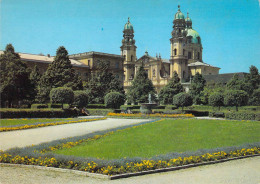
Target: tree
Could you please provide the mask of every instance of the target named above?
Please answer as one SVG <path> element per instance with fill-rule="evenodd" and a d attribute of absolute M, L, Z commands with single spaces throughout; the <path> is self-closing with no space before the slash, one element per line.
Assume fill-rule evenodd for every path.
<path fill-rule="evenodd" d="M 244 79 L 240 79 L 238 75 L 239 74 L 235 74 L 230 80 L 227 84 L 226 87 L 227 85 L 227 89 L 234 90 L 242 90 L 248 93 L 248 94 L 252 94 L 253 90 L 253 88 L 249 82 Z"/>
<path fill-rule="evenodd" d="M 206 84 L 206 81 L 201 74 L 197 73 L 196 73 L 191 82 L 190 93 L 192 97 L 195 104 L 201 104 L 202 102 L 202 95 L 203 97 L 202 91 L 203 91 Z"/>
<path fill-rule="evenodd" d="M 53 88 L 50 92 L 50 98 L 52 103 L 60 103 L 62 104 L 62 108 L 63 108 L 63 104 L 65 103 L 70 104 L 72 104 L 74 99 L 74 94 L 71 88 L 59 87 L 57 88 Z"/>
<path fill-rule="evenodd" d="M 25 100 L 30 98 L 30 92 L 32 89 L 31 83 L 29 77 L 29 72 L 27 67 L 21 60 L 19 54 L 15 53 L 14 46 L 13 48 L 12 44 L 8 44 L 4 52 L 0 57 L 0 81 L 1 85 L 0 89 L 1 95 L 1 105 L 3 105 L 7 101 L 10 108 L 14 101 L 15 102 Z"/>
<path fill-rule="evenodd" d="M 223 106 L 224 104 L 224 98 L 223 93 L 214 93 L 210 95 L 209 98 L 209 105 L 213 106 L 214 107 L 218 107 L 220 111 L 220 106 Z"/>
<path fill-rule="evenodd" d="M 124 94 L 123 86 L 120 83 L 119 79 L 115 77 L 112 73 L 109 72 L 109 63 L 106 61 L 99 61 L 97 65 L 97 72 L 93 74 L 90 80 L 86 85 L 86 90 L 89 96 L 89 102 L 92 103 L 98 103 L 103 104 L 104 102 L 104 96 L 108 93 L 113 91 L 114 92 L 119 92 L 123 94 Z"/>
<path fill-rule="evenodd" d="M 224 104 L 227 106 L 236 106 L 236 111 L 238 111 L 238 106 L 242 106 L 247 104 L 248 99 L 248 95 L 245 91 L 241 90 L 230 90 L 225 93 L 224 102 Z"/>
<path fill-rule="evenodd" d="M 159 101 L 163 104 L 172 104 L 173 96 L 179 93 L 184 91 L 183 87 L 180 82 L 180 78 L 179 78 L 177 73 L 174 70 L 173 76 L 169 81 L 167 85 L 163 87 L 159 93 Z"/>
<path fill-rule="evenodd" d="M 35 99 L 37 95 L 40 81 L 41 77 L 41 75 L 37 66 L 36 64 L 30 74 L 29 78 L 31 82 L 32 88 L 33 88 L 31 92 L 31 100 L 35 100 Z"/>
<path fill-rule="evenodd" d="M 143 103 L 148 102 L 148 98 L 149 94 L 151 94 L 153 99 L 155 98 L 155 90 L 151 80 L 148 77 L 146 72 L 143 67 L 142 65 L 137 72 L 137 73 L 127 93 L 127 98 L 128 102 L 135 103 Z"/>
<path fill-rule="evenodd" d="M 88 102 L 88 96 L 86 92 L 84 91 L 74 91 L 74 100 L 73 104 L 79 108 L 82 108 L 87 106 Z"/>
<path fill-rule="evenodd" d="M 192 105 L 193 101 L 191 95 L 187 94 L 189 93 L 181 92 L 183 93 L 180 93 L 174 96 L 173 99 L 173 104 L 177 106 L 178 107 L 182 107 L 182 111 L 183 111 L 183 107 L 189 106 Z"/>
<path fill-rule="evenodd" d="M 203 91 L 201 93 L 202 97 L 201 95 L 201 100 L 202 104 L 209 104 L 209 99 L 210 95 L 211 95 L 215 93 L 222 93 L 222 94 L 224 93 L 226 89 L 226 85 L 219 83 L 215 83 L 217 84 L 213 84 L 207 85 L 205 86 Z"/>
<path fill-rule="evenodd" d="M 249 82 L 253 89 L 258 89 L 260 86 L 260 77 L 257 67 L 256 67 L 252 65 L 250 68 L 250 72 L 248 76 L 247 74 L 246 80 Z"/>
<path fill-rule="evenodd" d="M 251 105 L 260 106 L 260 88 L 259 88 L 255 90 L 254 90 L 253 94 L 250 96 L 249 101 L 250 106 Z"/>
<path fill-rule="evenodd" d="M 37 99 L 40 101 L 48 101 L 48 99 L 49 93 L 52 88 L 63 87 L 68 87 L 73 89 L 71 90 L 82 90 L 83 88 L 82 81 L 78 75 L 77 75 L 72 67 L 71 63 L 69 59 L 67 50 L 62 46 L 57 49 L 56 55 L 52 64 L 50 64 L 47 70 L 42 77 L 40 81 L 40 86 Z"/>
<path fill-rule="evenodd" d="M 123 105 L 125 101 L 125 96 L 122 94 L 118 92 L 111 92 L 107 94 L 106 93 L 105 99 L 104 97 L 106 107 L 115 109 L 119 109 L 121 105 Z"/>

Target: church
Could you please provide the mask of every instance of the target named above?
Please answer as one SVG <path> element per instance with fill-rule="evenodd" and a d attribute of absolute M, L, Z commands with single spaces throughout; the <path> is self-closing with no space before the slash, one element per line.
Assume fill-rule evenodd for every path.
<path fill-rule="evenodd" d="M 122 53 L 119 55 L 92 51 L 88 52 L 69 55 L 72 65 L 75 70 L 81 77 L 83 81 L 87 81 L 91 78 L 91 74 L 97 72 L 97 66 L 100 61 L 105 61 L 109 63 L 109 72 L 114 74 L 113 75 L 120 80 L 122 85 L 126 91 L 130 86 L 133 79 L 140 66 L 143 66 L 146 71 L 156 90 L 158 92 L 165 86 L 173 75 L 173 72 L 176 71 L 182 83 L 186 90 L 189 88 L 191 79 L 197 72 L 203 75 L 205 79 L 209 78 L 213 82 L 218 77 L 220 68 L 208 64 L 203 61 L 203 54 L 202 40 L 198 32 L 193 29 L 192 25 L 192 21 L 188 13 L 186 19 L 179 6 L 173 21 L 173 29 L 171 33 L 169 49 L 170 47 L 170 58 L 164 59 L 160 55 L 152 56 L 145 50 L 143 57 L 137 58 L 136 53 L 137 48 L 134 37 L 134 27 L 130 22 L 129 17 L 127 22 L 124 26 L 122 44 L 120 48 Z M 28 67 L 32 68 L 37 65 L 41 73 L 45 72 L 49 64 L 50 64 L 54 61 L 54 57 L 49 55 L 39 55 L 23 53 L 19 53 L 22 61 L 26 63 Z M 0 54 L 4 52 L 1 50 Z M 233 75 L 228 76 L 232 77 Z"/>
<path fill-rule="evenodd" d="M 134 33 L 134 29 L 128 18 L 128 22 L 125 24 L 123 32 L 123 37 L 121 49 L 121 54 L 124 58 L 124 88 L 127 90 L 131 84 L 131 80 L 132 81 L 139 67 L 143 66 L 147 72 L 149 78 L 153 83 L 157 92 L 165 86 L 173 75 L 173 72 L 176 71 L 183 85 L 188 88 L 191 79 L 197 72 L 203 75 L 215 75 L 219 74 L 220 68 L 213 66 L 203 62 L 202 51 L 203 53 L 202 40 L 198 32 L 192 28 L 192 21 L 187 12 L 186 20 L 184 15 L 181 11 L 178 5 L 178 10 L 174 16 L 173 25 L 173 31 L 171 32 L 170 45 L 170 59 L 163 59 L 160 55 L 152 56 L 146 51 L 143 56 L 137 59 L 136 54 L 136 50 L 137 48 L 135 44 Z"/>

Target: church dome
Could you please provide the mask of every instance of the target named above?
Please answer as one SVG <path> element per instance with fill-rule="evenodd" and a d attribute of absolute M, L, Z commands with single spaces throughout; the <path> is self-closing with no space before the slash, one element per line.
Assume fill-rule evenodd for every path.
<path fill-rule="evenodd" d="M 191 36 L 192 38 L 191 39 L 191 43 L 201 44 L 201 40 L 200 36 L 198 32 L 192 29 L 187 29 L 187 37 Z"/>
<path fill-rule="evenodd" d="M 124 29 L 125 30 L 133 30 L 133 26 L 130 22 L 128 17 L 128 22 L 125 24 Z"/>
<path fill-rule="evenodd" d="M 180 6 L 177 7 L 179 8 L 176 14 L 175 15 L 175 20 L 178 19 L 185 19 L 184 15 L 180 10 Z"/>
<path fill-rule="evenodd" d="M 192 22 L 192 20 L 188 17 L 184 20 L 187 22 Z"/>

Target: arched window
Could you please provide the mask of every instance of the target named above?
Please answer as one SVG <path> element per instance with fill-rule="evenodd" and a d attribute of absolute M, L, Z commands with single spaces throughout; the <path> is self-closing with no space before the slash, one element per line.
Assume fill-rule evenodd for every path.
<path fill-rule="evenodd" d="M 174 49 L 174 55 L 177 55 L 177 49 Z"/>
<path fill-rule="evenodd" d="M 198 52 L 198 61 L 200 58 L 200 52 Z"/>
<path fill-rule="evenodd" d="M 133 55 L 131 55 L 131 61 L 133 61 Z"/>
<path fill-rule="evenodd" d="M 183 49 L 183 55 L 185 55 L 185 49 Z"/>
<path fill-rule="evenodd" d="M 183 75 L 182 78 L 185 78 L 185 71 L 183 71 Z"/>
<path fill-rule="evenodd" d="M 124 61 L 126 61 L 126 55 L 124 55 Z"/>

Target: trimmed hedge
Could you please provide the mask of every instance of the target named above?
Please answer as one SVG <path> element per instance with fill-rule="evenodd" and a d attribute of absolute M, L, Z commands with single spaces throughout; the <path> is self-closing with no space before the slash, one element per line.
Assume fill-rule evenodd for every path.
<path fill-rule="evenodd" d="M 31 109 L 41 109 L 48 108 L 48 105 L 46 104 L 32 104 L 31 107 Z"/>
<path fill-rule="evenodd" d="M 167 111 L 171 110 L 174 110 L 178 108 L 174 105 L 167 105 L 166 107 L 165 105 L 165 110 L 169 110 Z"/>
<path fill-rule="evenodd" d="M 2 119 L 7 118 L 59 118 L 76 117 L 78 114 L 78 112 L 68 109 L 63 110 L 61 109 L 43 109 L 39 110 L 35 109 L 1 109 L 0 112 L 0 116 Z"/>
<path fill-rule="evenodd" d="M 87 108 L 92 109 L 106 109 L 108 108 L 104 105 L 106 104 L 89 104 L 88 103 Z"/>
<path fill-rule="evenodd" d="M 110 109 L 87 109 L 87 111 L 88 111 L 90 115 L 100 115 L 104 116 L 108 114 L 110 112 L 114 112 L 114 110 Z"/>
<path fill-rule="evenodd" d="M 260 121 L 260 113 L 248 112 L 227 112 L 229 113 L 225 113 L 225 118 L 227 119 L 242 120 L 255 120 Z"/>
<path fill-rule="evenodd" d="M 137 109 L 139 110 L 140 109 L 140 105 L 121 105 L 120 108 L 122 110 L 126 110 L 128 107 L 130 110 Z"/>

